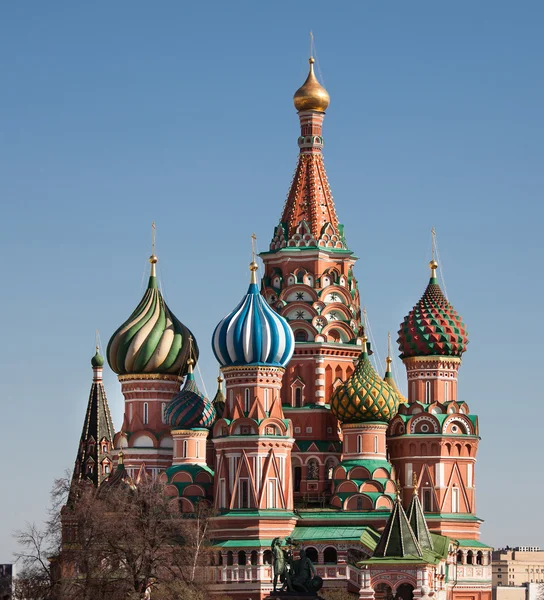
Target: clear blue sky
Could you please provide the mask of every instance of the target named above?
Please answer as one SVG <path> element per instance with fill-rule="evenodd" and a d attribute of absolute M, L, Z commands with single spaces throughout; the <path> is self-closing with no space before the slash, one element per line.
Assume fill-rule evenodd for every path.
<path fill-rule="evenodd" d="M 103 344 L 139 302 L 150 249 L 150 222 L 156 220 L 160 275 L 169 307 L 194 331 L 202 350 L 200 366 L 209 392 L 215 387 L 216 366 L 209 344 L 214 326 L 237 302 L 247 287 L 251 232 L 257 232 L 259 249 L 265 249 L 279 219 L 297 157 L 298 120 L 290 98 L 307 73 L 308 30 L 315 32 L 318 62 L 332 100 L 325 122 L 325 161 L 340 220 L 345 223 L 348 242 L 360 258 L 355 273 L 383 359 L 388 329 L 394 331 L 427 285 L 431 227 L 435 225 L 449 298 L 467 322 L 471 340 L 460 374 L 460 396 L 480 418 L 482 439 L 477 470 L 478 515 L 485 519 L 482 539 L 491 544 L 544 544 L 544 521 L 533 518 L 544 492 L 541 474 L 543 403 L 539 361 L 542 339 L 542 198 L 544 165 L 543 3 L 535 1 L 377 2 L 146 2 L 129 0 L 114 2 L 4 2 L 0 4 L 0 196 L 2 204 L 3 331 L 0 346 L 1 449 L 0 562 L 9 561 L 14 544 L 9 534 L 27 520 L 42 520 L 52 480 L 73 466 L 90 384 L 95 328 L 100 330 Z M 106 369 L 105 383 L 116 426 L 122 422 L 122 398 L 116 377 Z"/>

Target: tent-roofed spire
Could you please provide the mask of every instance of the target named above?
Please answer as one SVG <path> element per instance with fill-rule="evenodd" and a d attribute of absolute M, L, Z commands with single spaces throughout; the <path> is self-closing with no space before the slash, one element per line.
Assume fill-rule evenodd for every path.
<path fill-rule="evenodd" d="M 114 429 L 109 407 L 102 379 L 102 367 L 104 362 L 97 345 L 96 352 L 91 361 L 93 372 L 93 378 L 84 422 L 74 469 L 73 478 L 74 482 L 88 481 L 97 487 L 108 477 L 113 463 L 110 452 L 113 446 Z"/>
<path fill-rule="evenodd" d="M 400 499 L 400 488 L 397 491 L 397 498 L 392 512 L 373 554 L 373 558 L 422 558 L 422 550 L 411 527 L 407 516 L 402 506 Z"/>
<path fill-rule="evenodd" d="M 417 476 L 414 472 L 413 477 L 413 496 L 408 511 L 408 519 L 413 532 L 422 550 L 433 550 L 434 548 L 432 539 L 425 519 L 423 509 L 420 502 L 418 492 L 418 483 Z"/>

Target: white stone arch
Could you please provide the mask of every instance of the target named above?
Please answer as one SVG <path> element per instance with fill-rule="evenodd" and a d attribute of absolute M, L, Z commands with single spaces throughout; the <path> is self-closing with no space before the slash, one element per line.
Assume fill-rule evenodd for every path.
<path fill-rule="evenodd" d="M 412 418 L 410 421 L 409 428 L 410 434 L 415 434 L 418 424 L 420 431 L 416 433 L 427 434 L 438 434 L 440 430 L 439 422 L 432 416 L 427 414 L 423 414 Z M 422 423 L 428 424 L 429 428 L 428 431 L 423 431 L 421 427 Z"/>
<path fill-rule="evenodd" d="M 467 435 L 473 434 L 473 428 L 471 423 L 469 419 L 464 416 L 457 414 L 455 414 L 448 417 L 444 422 L 442 428 L 442 433 L 447 433 L 451 426 L 457 425 L 462 430 L 458 432 L 450 432 L 453 433 L 459 433 Z"/>

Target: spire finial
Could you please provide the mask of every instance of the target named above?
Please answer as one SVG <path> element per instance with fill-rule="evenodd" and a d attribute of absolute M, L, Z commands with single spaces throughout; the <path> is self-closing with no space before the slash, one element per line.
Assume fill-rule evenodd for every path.
<path fill-rule="evenodd" d="M 362 349 L 363 353 L 367 353 L 367 343 L 368 339 L 367 332 L 367 314 L 366 307 L 363 307 L 363 330 L 362 345 Z"/>
<path fill-rule="evenodd" d="M 195 362 L 193 358 L 193 341 L 194 341 L 192 336 L 189 336 L 189 357 L 187 361 L 188 369 L 188 374 L 193 374 L 193 366 Z"/>
<path fill-rule="evenodd" d="M 310 39 L 310 61 L 309 59 L 310 64 L 313 64 L 314 60 L 313 55 L 314 57 L 314 36 L 312 31 L 311 30 L 309 35 Z"/>
<path fill-rule="evenodd" d="M 388 332 L 388 351 L 386 359 L 386 372 L 390 372 L 391 370 L 392 357 L 391 356 L 391 334 L 392 333 Z"/>
<path fill-rule="evenodd" d="M 119 450 L 118 457 L 118 466 L 120 465 L 124 465 L 124 454 L 122 450 Z"/>
<path fill-rule="evenodd" d="M 438 263 L 436 259 L 436 233 L 434 225 L 431 230 L 432 238 L 432 259 L 429 264 L 431 271 L 431 278 L 434 279 L 436 278 L 436 270 L 438 266 Z"/>
<path fill-rule="evenodd" d="M 418 478 L 416 473 L 414 471 L 412 478 L 413 491 L 413 495 L 418 495 Z"/>
<path fill-rule="evenodd" d="M 396 500 L 400 505 L 401 499 L 401 490 L 402 492 L 401 484 L 399 479 L 397 479 L 395 483 L 396 491 Z"/>
<path fill-rule="evenodd" d="M 256 235 L 254 232 L 251 237 L 252 242 L 252 261 L 249 266 L 251 273 L 250 284 L 257 284 L 257 275 L 258 265 L 256 261 L 256 253 L 255 249 L 256 243 Z"/>
<path fill-rule="evenodd" d="M 217 378 L 218 385 L 218 389 L 221 389 L 223 381 L 224 381 L 223 376 L 222 378 L 221 372 Z"/>
<path fill-rule="evenodd" d="M 155 254 L 155 240 L 156 228 L 154 220 L 152 223 L 152 253 L 150 257 L 149 256 L 149 261 L 151 265 L 151 277 L 156 277 L 156 263 L 158 262 L 158 258 Z"/>

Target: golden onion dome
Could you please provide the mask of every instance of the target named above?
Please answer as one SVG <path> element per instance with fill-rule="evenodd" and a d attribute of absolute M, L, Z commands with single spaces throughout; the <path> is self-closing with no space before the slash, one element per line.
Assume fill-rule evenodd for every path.
<path fill-rule="evenodd" d="M 330 98 L 328 92 L 320 84 L 315 76 L 313 66 L 315 61 L 313 57 L 309 58 L 310 68 L 308 77 L 302 86 L 294 93 L 294 105 L 297 111 L 314 111 L 325 112 L 330 103 Z"/>

